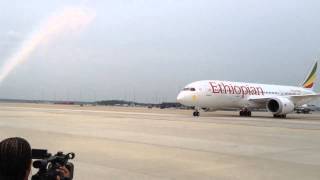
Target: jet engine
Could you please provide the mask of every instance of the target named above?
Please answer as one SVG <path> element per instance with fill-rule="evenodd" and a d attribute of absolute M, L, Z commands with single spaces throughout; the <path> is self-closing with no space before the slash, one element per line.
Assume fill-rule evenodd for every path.
<path fill-rule="evenodd" d="M 279 98 L 270 99 L 267 103 L 267 110 L 271 112 L 275 115 L 284 115 L 289 113 L 293 111 L 294 111 L 294 103 L 290 100 L 286 98 L 279 97 Z"/>

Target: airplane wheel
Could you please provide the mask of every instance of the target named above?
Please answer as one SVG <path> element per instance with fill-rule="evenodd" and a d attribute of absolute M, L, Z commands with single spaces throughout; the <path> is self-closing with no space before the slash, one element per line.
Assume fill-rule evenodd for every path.
<path fill-rule="evenodd" d="M 193 111 L 193 116 L 196 117 L 200 116 L 200 113 L 196 111 L 194 113 Z"/>
<path fill-rule="evenodd" d="M 245 111 L 241 110 L 239 113 L 240 116 L 244 116 L 249 117 L 251 116 L 251 111 Z"/>
<path fill-rule="evenodd" d="M 274 118 L 284 118 L 282 119 L 286 118 L 286 114 L 282 114 L 284 115 L 273 115 Z"/>

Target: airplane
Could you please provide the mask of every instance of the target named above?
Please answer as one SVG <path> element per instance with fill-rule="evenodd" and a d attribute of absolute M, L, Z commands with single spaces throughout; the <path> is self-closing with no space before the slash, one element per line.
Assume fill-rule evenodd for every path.
<path fill-rule="evenodd" d="M 293 112 L 295 108 L 314 100 L 320 96 L 320 94 L 312 90 L 315 84 L 317 69 L 317 63 L 316 61 L 310 72 L 301 86 L 288 86 L 240 82 L 236 82 L 215 80 L 205 80 L 193 82 L 185 86 L 179 93 L 177 97 L 177 102 L 186 106 L 194 107 L 195 111 L 193 112 L 193 116 L 200 116 L 200 110 L 211 111 L 233 108 L 240 109 L 239 116 L 251 116 L 251 111 L 254 109 L 267 109 L 268 112 L 272 113 L 274 118 L 286 118 L 286 114 Z"/>

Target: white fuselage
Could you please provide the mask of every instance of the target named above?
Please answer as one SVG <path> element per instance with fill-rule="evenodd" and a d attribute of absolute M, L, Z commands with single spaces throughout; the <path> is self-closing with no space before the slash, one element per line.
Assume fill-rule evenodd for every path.
<path fill-rule="evenodd" d="M 188 106 L 192 106 L 200 108 L 206 108 L 210 110 L 216 110 L 230 108 L 266 108 L 266 103 L 258 103 L 255 101 L 250 101 L 251 98 L 259 99 L 260 98 L 268 98 L 285 97 L 289 98 L 292 96 L 296 96 L 310 94 L 316 94 L 311 90 L 299 87 L 262 84 L 251 83 L 237 82 L 224 81 L 214 80 L 206 80 L 202 81 L 198 81 L 187 85 L 179 94 L 177 98 L 177 101 L 184 105 Z M 307 103 L 310 99 L 305 99 L 294 102 L 294 106 L 299 106 Z"/>

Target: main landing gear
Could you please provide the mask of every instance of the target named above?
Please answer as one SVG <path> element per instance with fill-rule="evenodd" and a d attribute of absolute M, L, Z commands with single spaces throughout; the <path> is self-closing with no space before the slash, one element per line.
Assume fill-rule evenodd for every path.
<path fill-rule="evenodd" d="M 275 114 L 272 116 L 275 118 L 286 118 L 286 114 L 277 115 Z"/>
<path fill-rule="evenodd" d="M 241 109 L 239 113 L 240 117 L 241 116 L 251 117 L 251 111 L 246 108 L 242 109 Z"/>

